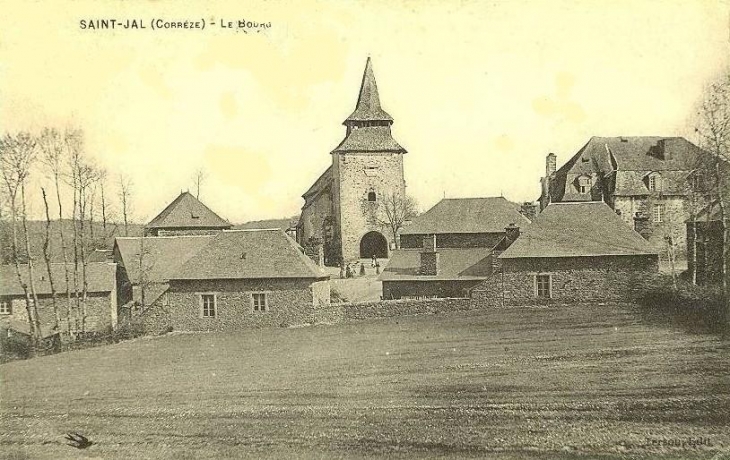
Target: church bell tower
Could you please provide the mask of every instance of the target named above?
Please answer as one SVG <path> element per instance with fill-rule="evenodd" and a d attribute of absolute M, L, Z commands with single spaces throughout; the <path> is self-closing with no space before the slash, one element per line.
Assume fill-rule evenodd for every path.
<path fill-rule="evenodd" d="M 368 57 L 355 110 L 343 123 L 346 128 L 345 138 L 332 152 L 333 193 L 335 224 L 343 261 L 347 263 L 359 258 L 388 257 L 394 244 L 394 237 L 385 222 L 384 208 L 389 201 L 402 200 L 405 195 L 403 156 L 407 151 L 392 138 L 391 129 L 394 120 L 381 106 L 371 60 Z"/>

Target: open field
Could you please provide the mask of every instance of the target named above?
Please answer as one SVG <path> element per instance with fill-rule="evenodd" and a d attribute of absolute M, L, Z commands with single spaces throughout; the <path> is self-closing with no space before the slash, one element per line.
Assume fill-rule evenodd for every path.
<path fill-rule="evenodd" d="M 618 306 L 527 308 L 391 319 L 344 325 L 250 331 L 237 334 L 176 334 L 1 365 L 0 455 L 9 458 L 97 458 L 350 457 L 381 455 L 390 457 L 589 458 L 727 458 L 730 445 L 730 344 L 715 337 L 672 330 Z M 81 431 L 98 444 L 80 452 L 63 444 L 62 435 L 68 431 Z M 679 447 L 670 444 L 693 441 L 710 444 Z"/>

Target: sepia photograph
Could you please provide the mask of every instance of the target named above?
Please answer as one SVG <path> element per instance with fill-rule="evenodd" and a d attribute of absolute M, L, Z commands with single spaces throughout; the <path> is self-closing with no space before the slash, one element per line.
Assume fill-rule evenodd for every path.
<path fill-rule="evenodd" d="M 730 460 L 730 0 L 315 0 L 185 1 L 0 0 L 0 459 L 442 458 L 650 460 Z"/>

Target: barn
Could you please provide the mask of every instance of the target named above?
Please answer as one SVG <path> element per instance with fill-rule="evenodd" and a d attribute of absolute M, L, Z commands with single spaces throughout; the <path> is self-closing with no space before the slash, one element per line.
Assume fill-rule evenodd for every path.
<path fill-rule="evenodd" d="M 658 253 L 648 242 L 623 222 L 622 218 L 604 202 L 578 202 L 574 203 L 550 203 L 515 239 L 496 259 L 495 272 L 486 280 L 472 290 L 472 297 L 482 303 L 500 305 L 524 305 L 583 301 L 628 300 L 658 273 Z"/>
<path fill-rule="evenodd" d="M 280 229 L 262 229 L 258 230 L 225 230 L 212 235 L 118 239 L 115 251 L 120 260 L 123 276 L 124 291 L 135 306 L 130 312 L 130 320 L 142 322 L 148 330 L 228 331 L 254 327 L 303 324 L 312 322 L 316 308 L 330 303 L 329 277 L 306 256 L 295 242 Z"/>

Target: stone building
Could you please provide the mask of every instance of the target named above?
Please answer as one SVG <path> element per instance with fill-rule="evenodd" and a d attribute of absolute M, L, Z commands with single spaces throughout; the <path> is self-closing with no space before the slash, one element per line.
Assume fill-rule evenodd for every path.
<path fill-rule="evenodd" d="M 213 233 L 232 228 L 231 224 L 219 216 L 187 191 L 182 193 L 174 200 L 158 215 L 145 226 L 145 235 L 150 236 L 205 234 Z"/>
<path fill-rule="evenodd" d="M 226 230 L 210 235 L 188 235 L 148 238 L 132 238 L 116 239 L 115 252 L 121 267 L 120 291 L 125 296 L 123 301 L 135 308 L 130 310 L 129 319 L 140 322 L 150 331 L 169 329 L 191 331 L 212 331 L 235 330 L 250 327 L 292 325 L 312 322 L 316 308 L 330 302 L 329 277 L 301 252 L 301 248 L 280 229 L 257 230 Z M 142 290 L 146 300 L 140 305 Z"/>
<path fill-rule="evenodd" d="M 471 295 L 477 303 L 487 305 L 526 305 L 588 301 L 629 300 L 651 281 L 658 271 L 658 253 L 646 240 L 624 223 L 608 205 L 599 201 L 590 202 L 550 203 L 525 230 L 517 230 L 514 239 L 496 259 L 493 275 L 472 290 Z"/>
<path fill-rule="evenodd" d="M 722 281 L 723 228 L 719 203 L 716 201 L 705 207 L 686 223 L 687 241 L 687 251 L 688 273 L 689 280 L 698 285 L 708 285 L 713 284 L 720 285 Z"/>
<path fill-rule="evenodd" d="M 379 258 L 387 258 L 395 241 L 378 217 L 386 197 L 401 199 L 405 196 L 403 156 L 406 152 L 391 136 L 392 117 L 382 109 L 371 61 L 368 57 L 355 110 L 344 122 L 346 128 L 345 139 L 330 153 L 332 164 L 303 195 L 304 201 L 297 229 L 297 240 L 304 247 L 321 244 L 323 249 L 324 262 L 330 266 L 360 258 L 368 258 L 374 255 Z"/>
<path fill-rule="evenodd" d="M 401 248 L 394 251 L 380 278 L 382 282 L 384 299 L 466 297 L 469 291 L 493 273 L 493 254 L 505 244 L 505 240 L 513 237 L 514 230 L 531 222 L 520 211 L 520 205 L 510 202 L 502 197 L 445 199 L 423 214 L 415 218 L 410 225 L 403 230 L 400 236 Z"/>
<path fill-rule="evenodd" d="M 115 328 L 118 321 L 116 281 L 116 264 L 104 262 L 86 264 L 87 301 L 83 303 L 86 313 L 84 331 L 89 332 L 100 332 Z M 14 265 L 0 265 L 0 329 L 14 331 L 25 334 L 29 333 L 29 328 L 25 294 L 22 285 L 19 283 Z M 51 287 L 45 265 L 35 265 L 34 270 L 34 285 L 38 301 L 37 309 L 43 337 L 56 333 L 53 327 L 55 320 Z M 65 269 L 63 263 L 52 263 L 51 269 L 61 321 L 60 326 L 61 331 L 67 330 L 67 300 L 65 284 Z M 79 331 L 81 318 L 76 317 L 78 309 L 72 308 L 71 317 L 71 331 Z M 21 273 L 24 284 L 29 285 L 27 265 L 21 265 Z M 77 318 L 80 324 L 77 328 Z M 79 286 L 80 292 L 83 286 Z"/>
<path fill-rule="evenodd" d="M 701 149 L 682 137 L 592 137 L 581 149 L 560 168 L 556 170 L 557 158 L 552 152 L 546 158 L 546 175 L 542 180 L 541 209 L 554 202 L 571 202 L 604 201 L 630 226 L 636 225 L 656 250 L 666 251 L 667 237 L 671 237 L 680 255 L 685 252 L 685 222 L 690 214 L 688 207 L 691 189 L 692 172 L 699 166 L 703 153 Z"/>

